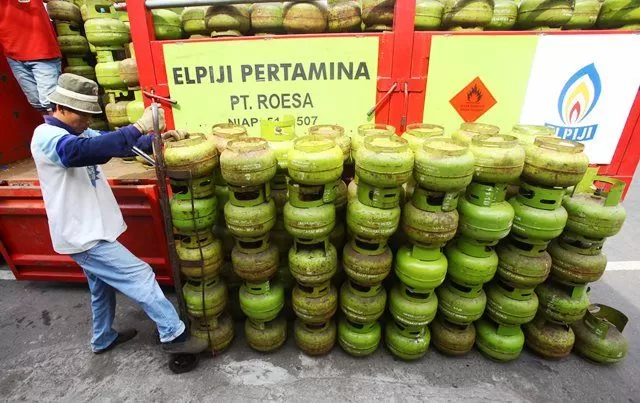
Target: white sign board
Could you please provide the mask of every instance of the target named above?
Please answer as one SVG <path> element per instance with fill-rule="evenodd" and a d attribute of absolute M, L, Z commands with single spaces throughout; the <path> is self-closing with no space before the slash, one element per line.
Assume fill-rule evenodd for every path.
<path fill-rule="evenodd" d="M 640 35 L 603 34 L 599 35 L 554 35 L 541 37 L 535 55 L 520 120 L 521 124 L 542 124 L 553 127 L 559 137 L 582 142 L 592 164 L 610 164 L 634 100 L 640 86 Z"/>

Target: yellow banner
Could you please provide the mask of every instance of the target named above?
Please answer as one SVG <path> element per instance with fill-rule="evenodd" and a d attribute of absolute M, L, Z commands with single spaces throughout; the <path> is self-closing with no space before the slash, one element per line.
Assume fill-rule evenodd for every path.
<path fill-rule="evenodd" d="M 245 125 L 251 136 L 259 136 L 261 118 L 275 120 L 285 115 L 295 115 L 297 134 L 304 134 L 312 124 L 337 124 L 345 127 L 345 132 L 351 134 L 367 119 L 366 112 L 375 104 L 379 41 L 378 37 L 313 38 L 297 38 L 207 42 L 164 45 L 166 70 L 171 97 L 179 101 L 173 110 L 176 128 L 209 133 L 214 123 L 229 122 Z"/>

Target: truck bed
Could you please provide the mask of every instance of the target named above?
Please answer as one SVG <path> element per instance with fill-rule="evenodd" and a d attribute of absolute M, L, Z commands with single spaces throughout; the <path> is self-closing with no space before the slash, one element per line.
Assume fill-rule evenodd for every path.
<path fill-rule="evenodd" d="M 155 169 L 144 166 L 139 162 L 135 161 L 129 162 L 118 158 L 114 158 L 102 166 L 107 178 L 113 183 L 130 183 L 134 182 L 143 183 L 152 182 L 156 180 Z M 34 162 L 31 158 L 28 158 L 0 167 L 0 181 L 5 181 L 9 184 L 17 182 L 34 181 L 38 179 L 37 173 Z"/>

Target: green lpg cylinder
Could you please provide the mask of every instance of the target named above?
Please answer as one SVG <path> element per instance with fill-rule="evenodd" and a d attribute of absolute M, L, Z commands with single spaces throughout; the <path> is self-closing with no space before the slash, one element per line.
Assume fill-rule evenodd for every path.
<path fill-rule="evenodd" d="M 260 237 L 268 233 L 274 226 L 276 219 L 275 202 L 271 201 L 250 207 L 242 206 L 234 206 L 230 201 L 225 205 L 224 212 L 225 219 L 228 228 L 232 235 L 241 238 L 249 238 Z"/>
<path fill-rule="evenodd" d="M 94 66 L 82 65 L 69 65 L 63 69 L 63 73 L 68 73 L 78 75 L 89 79 L 95 81 L 97 81 L 95 70 Z M 94 117 L 92 120 L 93 121 L 97 120 Z M 106 127 L 105 130 L 109 130 Z"/>
<path fill-rule="evenodd" d="M 558 30 L 571 20 L 573 13 L 573 8 L 572 3 L 568 0 L 522 0 L 519 6 L 518 20 L 517 23 L 521 29 L 530 30 Z"/>
<path fill-rule="evenodd" d="M 459 284 L 471 287 L 481 285 L 490 281 L 496 272 L 498 264 L 498 257 L 493 247 L 473 240 L 465 237 L 460 237 L 448 244 L 445 249 L 445 254 L 448 261 L 448 266 L 447 275 L 454 281 Z"/>
<path fill-rule="evenodd" d="M 494 0 L 494 4 L 493 15 L 489 24 L 485 28 L 485 30 L 510 30 L 516 23 L 518 12 L 518 7 L 515 1 L 511 0 Z"/>
<path fill-rule="evenodd" d="M 440 248 L 425 249 L 414 245 L 408 245 L 400 248 L 396 254 L 395 273 L 398 279 L 409 287 L 417 291 L 426 293 L 440 286 L 444 281 L 447 270 L 447 260 L 442 252 Z"/>
<path fill-rule="evenodd" d="M 365 137 L 372 135 L 395 135 L 396 132 L 395 127 L 389 125 L 376 123 L 368 123 L 359 126 L 357 132 L 352 135 L 351 142 L 351 156 L 355 161 L 356 155 L 358 150 L 363 146 Z"/>
<path fill-rule="evenodd" d="M 271 352 L 277 350 L 285 343 L 287 335 L 287 323 L 285 318 L 282 315 L 271 321 L 263 322 L 254 320 L 250 318 L 246 318 L 244 328 L 247 341 L 250 347 L 259 352 Z"/>
<path fill-rule="evenodd" d="M 473 155 L 467 146 L 445 137 L 432 137 L 423 141 L 422 146 L 415 150 L 415 164 L 413 177 L 420 186 L 426 189 L 443 192 L 458 192 L 463 190 L 471 183 L 475 168 L 474 164 L 475 160 Z M 403 138 L 407 136 L 406 132 Z"/>
<path fill-rule="evenodd" d="M 498 280 L 490 284 L 487 289 L 487 302 L 486 311 L 489 318 L 502 325 L 521 325 L 530 322 L 535 316 L 538 306 L 538 299 L 533 288 L 527 289 L 515 288 Z"/>
<path fill-rule="evenodd" d="M 475 325 L 477 333 L 476 340 L 476 345 L 481 352 L 489 358 L 498 361 L 510 361 L 518 358 L 524 346 L 525 340 L 524 334 L 520 326 L 507 326 L 498 324 L 489 319 L 484 318 L 477 321 Z"/>
<path fill-rule="evenodd" d="M 372 243 L 385 241 L 395 233 L 399 225 L 401 216 L 401 211 L 400 206 L 388 209 L 381 209 L 368 206 L 362 203 L 357 198 L 348 203 L 347 210 L 347 222 L 348 228 L 355 236 Z"/>
<path fill-rule="evenodd" d="M 189 315 L 195 318 L 202 318 L 211 319 L 221 315 L 227 305 L 228 297 L 228 292 L 225 284 L 218 275 L 202 279 L 188 278 L 183 287 L 183 293 Z"/>
<path fill-rule="evenodd" d="M 189 187 L 189 180 L 184 180 L 170 179 L 170 183 L 171 187 L 173 193 L 183 193 L 187 192 L 191 190 L 191 194 L 193 195 L 194 199 L 199 199 L 209 197 L 214 195 L 215 191 L 213 181 L 211 177 L 203 177 L 201 178 L 193 179 L 191 185 L 191 189 Z"/>
<path fill-rule="evenodd" d="M 467 189 L 465 197 L 460 198 L 458 202 L 459 223 L 458 230 L 459 234 L 470 238 L 489 243 L 497 243 L 497 241 L 507 236 L 511 229 L 514 217 L 514 210 L 512 206 L 504 200 L 506 193 L 506 185 L 502 185 L 497 187 L 472 182 Z"/>
<path fill-rule="evenodd" d="M 577 286 L 597 281 L 604 273 L 607 263 L 607 258 L 602 252 L 603 242 L 594 242 L 590 241 L 586 242 L 575 237 L 570 234 L 564 234 L 561 237 L 551 242 L 549 246 L 549 253 L 553 260 L 551 271 L 554 279 L 559 282 L 572 286 Z"/>
<path fill-rule="evenodd" d="M 385 325 L 385 343 L 393 355 L 404 360 L 416 360 L 424 356 L 429 346 L 430 340 L 430 333 L 429 328 L 425 326 L 413 327 L 409 327 L 399 324 L 391 320 Z"/>
<path fill-rule="evenodd" d="M 440 137 L 444 136 L 444 129 L 442 126 L 426 123 L 416 123 L 407 125 L 406 129 L 402 136 L 403 139 L 407 140 L 409 146 L 415 155 L 421 148 L 426 140 L 432 137 Z M 430 2 L 439 3 L 438 1 L 428 0 Z M 439 7 L 442 7 L 441 3 Z"/>
<path fill-rule="evenodd" d="M 231 343 L 234 337 L 233 322 L 231 316 L 227 314 L 223 314 L 220 318 L 207 321 L 199 320 L 193 320 L 192 325 L 190 330 L 192 335 L 197 338 L 204 340 L 210 343 L 208 348 L 214 353 L 219 353 L 225 350 Z"/>
<path fill-rule="evenodd" d="M 231 253 L 231 259 L 234 270 L 239 277 L 246 281 L 258 283 L 266 281 L 273 277 L 278 270 L 279 262 L 279 253 L 276 245 L 265 242 L 257 248 L 246 248 L 241 246 L 241 243 L 236 244 Z"/>
<path fill-rule="evenodd" d="M 284 305 L 284 288 L 281 283 L 272 281 L 268 281 L 261 283 L 252 283 L 244 282 L 241 287 L 239 293 L 239 300 L 242 311 L 250 318 L 256 321 L 268 322 L 274 320 L 282 309 Z"/>
<path fill-rule="evenodd" d="M 109 18 L 97 18 L 87 20 L 84 24 L 86 37 L 89 43 L 97 47 L 122 47 L 131 41 L 131 38 L 129 29 L 125 23 L 117 19 Z"/>
<path fill-rule="evenodd" d="M 485 310 L 486 302 L 486 295 L 481 286 L 467 287 L 456 283 L 448 279 L 442 286 L 437 288 L 436 292 L 438 297 L 438 311 L 441 316 L 451 322 L 462 325 L 470 323 L 480 318 Z"/>
<path fill-rule="evenodd" d="M 181 39 L 182 37 L 182 25 L 180 15 L 170 10 L 158 9 L 156 10 L 152 10 L 153 23 L 155 32 L 156 39 L 160 40 Z"/>
<path fill-rule="evenodd" d="M 544 315 L 538 314 L 533 321 L 523 326 L 525 337 L 525 344 L 536 354 L 547 359 L 558 359 L 566 357 L 569 355 L 574 345 L 575 339 L 574 333 L 570 326 L 563 324 L 558 324 L 547 320 Z"/>
<path fill-rule="evenodd" d="M 213 126 L 211 136 L 219 155 L 226 150 L 228 144 L 232 141 L 247 137 L 247 132 L 245 127 L 231 123 L 220 123 Z M 226 183 L 221 183 L 217 182 L 218 185 L 226 185 Z M 223 179 L 221 176 L 219 179 Z"/>
<path fill-rule="evenodd" d="M 472 349 L 475 342 L 476 334 L 474 323 L 463 325 L 452 323 L 439 315 L 430 325 L 431 335 L 433 344 L 438 350 L 444 354 L 452 356 L 461 356 L 466 354 Z"/>
<path fill-rule="evenodd" d="M 626 338 L 622 333 L 629 319 L 621 312 L 611 307 L 599 304 L 594 304 L 589 306 L 589 308 L 583 319 L 576 322 L 572 326 L 576 339 L 574 349 L 577 353 L 597 363 L 606 364 L 616 363 L 622 361 L 626 356 L 628 349 L 628 342 Z"/>
<path fill-rule="evenodd" d="M 69 22 L 82 23 L 82 16 L 79 7 L 71 2 L 64 1 L 60 0 L 52 0 L 47 3 L 47 10 L 51 19 L 55 21 L 65 21 Z"/>
<path fill-rule="evenodd" d="M 564 191 L 562 188 L 548 188 L 532 185 L 521 181 L 518 195 L 510 199 L 509 202 L 513 208 L 515 213 L 513 224 L 511 229 L 512 233 L 525 239 L 533 242 L 538 241 L 549 241 L 559 236 L 562 232 L 567 222 L 567 212 L 561 204 Z"/>
<path fill-rule="evenodd" d="M 288 190 L 287 199 L 291 206 L 305 210 L 315 208 L 330 208 L 325 206 L 329 205 L 332 208 L 334 208 L 334 203 L 337 197 L 339 181 L 329 183 L 322 185 L 305 185 L 290 181 L 287 185 Z"/>
<path fill-rule="evenodd" d="M 335 206 L 331 203 L 308 208 L 293 207 L 291 200 L 285 204 L 283 212 L 284 222 L 285 228 L 293 237 L 308 240 L 320 240 L 330 235 L 336 223 Z"/>
<path fill-rule="evenodd" d="M 110 103 L 105 106 L 105 114 L 110 125 L 114 127 L 121 127 L 129 125 L 129 120 L 126 112 L 128 103 L 131 101 L 119 101 L 114 103 Z"/>
<path fill-rule="evenodd" d="M 481 30 L 491 22 L 493 11 L 493 2 L 486 0 L 445 0 L 444 4 L 443 27 L 452 30 Z"/>
<path fill-rule="evenodd" d="M 416 5 L 416 13 L 414 23 L 415 31 L 427 31 L 438 30 L 441 25 L 444 8 L 443 4 L 437 0 L 417 0 Z"/>
<path fill-rule="evenodd" d="M 598 239 L 613 236 L 619 232 L 626 217 L 626 212 L 620 202 L 624 189 L 625 183 L 618 179 L 596 176 L 593 181 L 594 188 L 585 193 L 573 192 L 572 196 L 564 196 L 563 205 L 567 209 L 568 217 L 566 225 L 566 230 L 573 233 L 594 239 Z M 610 185 L 609 190 L 597 186 L 601 184 Z"/>
<path fill-rule="evenodd" d="M 95 72 L 98 84 L 106 89 L 125 89 L 127 85 L 120 77 L 119 72 L 120 61 L 113 61 L 109 62 L 100 62 L 96 64 L 95 68 Z"/>
<path fill-rule="evenodd" d="M 349 354 L 355 357 L 361 357 L 373 354 L 378 348 L 381 338 L 381 325 L 377 322 L 363 324 L 359 324 L 351 322 L 345 318 L 340 318 L 338 325 L 338 342 L 342 349 Z"/>
<path fill-rule="evenodd" d="M 431 247 L 442 247 L 455 236 L 456 231 L 458 227 L 459 215 L 455 209 L 456 197 L 452 202 L 444 201 L 447 199 L 442 193 L 435 194 L 422 188 L 417 188 L 414 193 L 412 201 L 407 203 L 404 208 L 402 218 L 402 229 L 410 241 L 415 244 Z"/>
<path fill-rule="evenodd" d="M 290 34 L 297 34 L 320 33 L 324 32 L 327 27 L 327 5 L 318 1 L 296 1 L 285 4 L 283 14 L 283 25 L 286 32 Z"/>
<path fill-rule="evenodd" d="M 406 326 L 425 326 L 432 322 L 436 315 L 438 302 L 437 296 L 434 291 L 418 292 L 406 286 L 406 285 L 398 281 L 391 290 L 389 298 L 389 310 L 391 314 L 396 322 Z"/>
<path fill-rule="evenodd" d="M 327 21 L 327 32 L 359 32 L 361 29 L 362 19 L 360 6 L 357 1 L 351 0 L 343 1 L 334 4 L 330 4 L 328 8 Z"/>
<path fill-rule="evenodd" d="M 533 144 L 538 137 L 555 137 L 555 130 L 549 127 L 540 125 L 531 125 L 518 124 L 514 125 L 510 134 L 518 139 L 519 144 L 524 148 L 526 154 L 527 146 Z"/>
<path fill-rule="evenodd" d="M 636 30 L 640 28 L 640 0 L 605 0 L 602 5 L 597 21 L 597 26 L 602 29 L 621 29 Z"/>
<path fill-rule="evenodd" d="M 294 240 L 294 244 L 289 251 L 288 256 L 289 266 L 292 276 L 301 284 L 311 286 L 322 284 L 330 280 L 336 274 L 338 262 L 337 251 L 333 245 L 326 238 L 320 242 L 308 243 L 301 243 L 299 239 Z"/>
<path fill-rule="evenodd" d="M 349 159 L 351 152 L 351 138 L 345 135 L 343 127 L 336 125 L 316 125 L 309 128 L 309 135 L 314 136 L 318 136 L 327 138 L 332 140 L 338 145 L 342 152 L 343 157 L 343 161 L 347 161 Z"/>
<path fill-rule="evenodd" d="M 135 87 L 139 86 L 139 77 L 136 60 L 132 58 L 128 58 L 121 61 L 119 65 L 119 75 L 121 80 L 129 87 Z"/>
<path fill-rule="evenodd" d="M 277 175 L 281 175 L 286 178 L 289 154 L 293 147 L 294 141 L 296 137 L 295 128 L 295 117 L 291 115 L 286 115 L 276 120 L 261 119 L 260 124 L 260 136 L 269 142 L 269 146 L 275 151 L 278 167 Z"/>
<path fill-rule="evenodd" d="M 367 206 L 382 209 L 391 209 L 400 206 L 403 196 L 404 191 L 402 186 L 381 188 L 375 185 L 370 184 L 360 180 L 357 185 L 356 195 L 358 200 Z"/>
<path fill-rule="evenodd" d="M 571 19 L 564 25 L 563 29 L 568 30 L 574 30 L 589 29 L 594 26 L 598 18 L 603 1 L 599 0 L 576 0 L 574 3 L 574 11 Z"/>
<path fill-rule="evenodd" d="M 373 322 L 380 318 L 384 311 L 386 306 L 387 296 L 384 287 L 380 284 L 372 286 L 362 286 L 348 279 L 342 286 L 340 292 L 340 307 L 346 318 L 350 321 L 356 323 L 364 324 Z"/>
<path fill-rule="evenodd" d="M 362 10 L 362 19 L 367 31 L 386 31 L 392 29 L 394 16 L 395 0 L 361 0 Z"/>
<path fill-rule="evenodd" d="M 254 3 L 251 7 L 251 27 L 255 34 L 256 35 L 281 34 L 284 33 L 283 18 L 283 4 L 278 2 L 270 2 L 268 3 Z"/>
<path fill-rule="evenodd" d="M 195 200 L 189 192 L 183 193 L 175 193 L 170 202 L 170 207 L 172 218 L 172 225 L 179 231 L 187 234 L 201 231 L 209 229 L 215 224 L 217 209 L 215 197 L 209 197 Z"/>
<path fill-rule="evenodd" d="M 356 166 L 355 171 L 360 181 L 368 183 L 377 187 L 393 188 L 401 186 L 411 178 L 414 162 L 414 155 L 409 146 L 407 141 L 396 135 L 384 134 L 366 136 L 363 141 L 363 146 L 357 150 L 356 157 Z"/>
<path fill-rule="evenodd" d="M 74 22 L 54 21 L 55 29 L 58 37 L 63 36 L 82 36 L 81 32 L 81 28 L 79 23 Z"/>
<path fill-rule="evenodd" d="M 328 281 L 325 283 L 314 286 L 306 286 L 298 284 L 295 285 L 292 292 L 292 301 L 293 309 L 297 317 L 306 323 L 324 323 L 328 321 L 335 315 L 338 305 L 338 290 Z"/>
<path fill-rule="evenodd" d="M 490 135 L 480 134 L 472 138 L 471 145 L 471 150 L 475 158 L 475 170 L 473 178 L 474 181 L 489 184 L 496 183 L 510 183 L 518 179 L 523 170 L 525 159 L 525 150 L 520 146 L 516 137 L 508 135 Z"/>
<path fill-rule="evenodd" d="M 266 183 L 272 179 L 276 173 L 277 165 L 277 161 L 275 153 L 269 146 L 268 142 L 262 138 L 250 137 L 242 137 L 228 143 L 226 148 L 220 156 L 220 166 L 222 175 L 225 181 L 232 185 L 241 186 L 254 186 Z"/>
<path fill-rule="evenodd" d="M 343 162 L 343 156 L 342 151 L 335 141 L 329 138 L 321 136 L 305 136 L 295 140 L 292 151 L 290 149 L 288 160 L 288 172 L 291 179 L 296 182 L 306 185 L 323 185 L 336 182 L 342 174 Z"/>
<path fill-rule="evenodd" d="M 318 356 L 327 354 L 334 346 L 337 338 L 337 328 L 334 320 L 330 320 L 324 323 L 318 324 L 306 323 L 298 319 L 294 325 L 294 331 L 296 346 L 306 354 L 312 356 Z"/>
<path fill-rule="evenodd" d="M 483 134 L 486 135 L 497 135 L 501 129 L 497 126 L 482 123 L 472 122 L 465 122 L 460 125 L 459 129 L 453 132 L 451 137 L 457 142 L 471 147 L 473 137 Z"/>
<path fill-rule="evenodd" d="M 126 111 L 127 116 L 129 123 L 133 124 L 141 118 L 144 112 L 145 107 L 143 101 L 140 99 L 135 99 L 127 104 Z"/>
<path fill-rule="evenodd" d="M 503 282 L 517 288 L 533 288 L 546 280 L 550 272 L 552 263 L 551 257 L 547 251 L 547 242 L 533 244 L 518 239 L 512 236 L 501 243 L 496 249 L 499 260 L 497 274 Z"/>
<path fill-rule="evenodd" d="M 540 137 L 535 139 L 534 143 L 526 147 L 526 155 L 524 167 L 521 178 L 528 183 L 536 185 L 552 187 L 570 187 L 579 183 L 587 170 L 589 162 L 587 156 L 583 153 L 584 145 L 578 142 L 562 139 L 555 137 Z"/>
<path fill-rule="evenodd" d="M 224 257 L 222 249 L 222 244 L 219 239 L 214 238 L 210 230 L 205 230 L 204 232 L 193 235 L 182 235 L 176 242 L 176 249 L 179 260 L 181 272 L 188 277 L 197 278 L 215 276 L 219 274 L 224 262 Z"/>
<path fill-rule="evenodd" d="M 188 171 L 190 171 L 192 178 L 198 178 L 212 175 L 211 174 L 218 163 L 217 152 L 214 146 L 207 139 L 204 134 L 198 133 L 189 133 L 186 139 L 174 142 L 169 142 L 165 143 L 164 159 L 168 172 L 168 176 L 178 179 L 185 180 L 189 178 Z M 175 176 L 182 176 L 178 178 Z"/>
<path fill-rule="evenodd" d="M 209 31 L 206 25 L 205 18 L 207 7 L 187 7 L 182 11 L 181 18 L 182 29 L 188 36 L 197 35 L 209 36 Z"/>
<path fill-rule="evenodd" d="M 63 36 L 58 36 L 57 38 L 60 50 L 63 55 L 67 57 L 72 56 L 82 56 L 86 55 L 89 51 L 89 46 L 87 41 L 85 37 L 77 35 L 67 35 Z"/>
<path fill-rule="evenodd" d="M 206 12 L 205 21 L 207 29 L 212 32 L 211 36 L 239 36 L 248 34 L 251 28 L 250 21 L 250 5 L 246 4 L 239 4 L 235 5 L 214 5 L 209 7 Z"/>
<path fill-rule="evenodd" d="M 535 291 L 539 299 L 539 305 L 541 313 L 545 315 L 548 319 L 556 323 L 565 324 L 571 324 L 581 319 L 584 315 L 589 305 L 588 289 L 586 285 L 574 287 L 565 285 L 552 281 L 548 281 L 536 287 Z"/>
<path fill-rule="evenodd" d="M 385 244 L 370 244 L 362 242 L 356 239 L 353 239 L 344 247 L 342 255 L 344 269 L 347 275 L 359 284 L 366 286 L 372 286 L 381 282 L 385 279 L 390 272 L 393 259 L 392 250 Z"/>

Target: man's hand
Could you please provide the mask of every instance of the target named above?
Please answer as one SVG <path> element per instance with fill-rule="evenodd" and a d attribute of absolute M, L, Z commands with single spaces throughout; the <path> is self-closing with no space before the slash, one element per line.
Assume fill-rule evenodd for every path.
<path fill-rule="evenodd" d="M 161 137 L 163 141 L 163 142 L 174 141 L 178 141 L 183 140 L 188 137 L 188 132 L 183 130 L 171 130 L 164 133 L 162 133 Z"/>
<path fill-rule="evenodd" d="M 142 117 L 133 125 L 142 133 L 148 133 L 154 131 L 153 122 L 153 115 L 151 105 L 144 110 Z M 159 107 L 158 110 L 159 128 L 161 132 L 166 128 L 165 123 L 165 114 L 163 109 Z"/>

